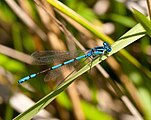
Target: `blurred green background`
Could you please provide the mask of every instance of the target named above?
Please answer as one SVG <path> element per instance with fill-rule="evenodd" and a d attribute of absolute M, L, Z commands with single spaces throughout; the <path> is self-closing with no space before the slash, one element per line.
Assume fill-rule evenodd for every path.
<path fill-rule="evenodd" d="M 36 66 L 31 64 L 30 56 L 34 51 L 55 50 L 80 50 L 80 47 L 74 42 L 70 38 L 65 31 L 62 26 L 58 24 L 60 22 L 87 50 L 97 45 L 102 45 L 102 41 L 92 34 L 85 28 L 76 22 L 55 9 L 45 0 L 36 1 L 30 0 L 8 0 L 4 1 L 0 0 L 0 5 L 0 119 L 8 120 L 12 119 L 27 109 L 54 89 L 59 82 L 53 81 L 45 82 L 43 81 L 45 74 L 36 77 L 27 82 L 20 85 L 16 82 L 21 78 L 40 71 L 51 66 Z M 42 114 L 37 114 L 34 119 L 42 118 L 46 119 L 77 120 L 99 120 L 97 119 L 107 120 L 120 119 L 118 120 L 135 119 L 136 116 L 140 118 L 149 119 L 151 118 L 151 79 L 147 76 L 139 69 L 118 53 L 104 61 L 101 65 L 110 77 L 106 77 L 99 72 L 96 68 L 78 78 L 67 90 L 63 92 L 52 102 L 45 109 Z M 147 15 L 147 6 L 145 0 L 122 0 L 86 0 L 88 1 L 80 0 L 66 0 L 61 2 L 89 21 L 91 23 L 100 31 L 109 36 L 115 41 L 130 29 L 137 24 L 137 22 L 130 9 L 132 7 Z M 125 48 L 134 58 L 138 60 L 143 67 L 149 71 L 151 70 L 151 45 L 149 36 L 146 36 Z M 130 107 L 132 106 L 127 103 L 123 103 L 106 78 L 110 79 L 117 84 L 122 92 L 130 101 L 133 107 L 134 107 L 141 117 L 133 115 Z"/>

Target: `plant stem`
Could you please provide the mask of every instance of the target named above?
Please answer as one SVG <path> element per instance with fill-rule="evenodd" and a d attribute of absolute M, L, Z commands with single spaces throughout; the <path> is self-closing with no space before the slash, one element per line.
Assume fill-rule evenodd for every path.
<path fill-rule="evenodd" d="M 148 9 L 149 13 L 149 17 L 151 20 L 151 0 L 146 0 L 147 2 Z"/>

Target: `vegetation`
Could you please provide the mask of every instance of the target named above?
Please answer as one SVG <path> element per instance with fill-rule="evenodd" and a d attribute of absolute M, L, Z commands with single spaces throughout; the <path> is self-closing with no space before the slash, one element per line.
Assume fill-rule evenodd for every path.
<path fill-rule="evenodd" d="M 69 119 L 82 120 L 96 120 L 100 119 L 105 120 L 109 120 L 118 119 L 123 120 L 129 117 L 140 120 L 143 119 L 149 120 L 151 117 L 151 70 L 151 47 L 150 42 L 151 30 L 150 13 L 151 9 L 149 0 L 132 1 L 121 2 L 117 0 L 82 1 L 74 0 L 59 1 L 55 0 L 20 0 L 16 1 L 10 0 L 0 1 L 0 85 L 0 119 L 4 119 L 25 120 L 33 118 L 53 119 L 54 118 L 65 120 Z M 102 46 L 103 40 L 111 44 L 112 50 L 107 56 L 105 55 L 97 58 L 93 60 L 81 61 L 77 64 L 63 69 L 56 70 L 52 73 L 48 82 L 44 82 L 43 80 L 46 74 L 42 74 L 24 83 L 20 84 L 17 83 L 18 80 L 33 73 L 36 73 L 52 66 L 51 64 L 38 66 L 33 64 L 32 57 L 30 56 L 34 51 L 57 50 L 74 52 L 83 50 L 90 49 L 96 46 Z M 129 2 L 133 2 L 141 8 L 141 5 L 147 4 L 147 9 L 149 12 L 149 18 L 145 13 L 145 9 L 143 14 L 135 9 L 129 9 L 131 4 L 133 4 Z M 70 73 L 76 68 L 76 70 L 71 75 Z M 55 80 L 54 76 L 59 76 Z"/>

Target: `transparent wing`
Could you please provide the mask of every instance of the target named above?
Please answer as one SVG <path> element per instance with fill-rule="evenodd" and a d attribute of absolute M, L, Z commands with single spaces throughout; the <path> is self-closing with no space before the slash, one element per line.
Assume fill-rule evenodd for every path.
<path fill-rule="evenodd" d="M 59 68 L 52 71 L 49 71 L 44 78 L 45 83 L 46 82 L 50 80 L 55 80 L 59 77 L 62 76 L 61 69 Z"/>
<path fill-rule="evenodd" d="M 67 70 L 71 70 L 69 71 L 73 70 L 73 67 L 77 65 L 77 63 L 78 65 L 80 61 L 75 61 L 71 63 L 58 68 L 54 70 L 49 71 L 46 75 L 44 79 L 44 81 L 55 80 L 59 79 L 59 78 L 63 77 L 62 73 L 63 71 L 65 75 L 67 71 Z"/>
<path fill-rule="evenodd" d="M 79 50 L 80 51 L 69 51 L 71 52 L 63 51 L 38 51 L 34 52 L 31 56 L 33 57 L 33 61 L 32 63 L 36 65 L 44 65 L 60 62 L 64 61 L 69 60 L 83 54 L 87 53 L 87 51 L 83 51 Z"/>
<path fill-rule="evenodd" d="M 54 70 L 48 72 L 44 79 L 45 82 L 51 80 L 59 80 L 63 78 L 69 77 L 74 72 L 83 66 L 86 61 L 88 62 L 90 60 L 87 58 L 83 59 L 85 60 L 80 61 L 76 61 L 72 63 L 68 64 Z M 62 76 L 65 75 L 64 77 Z"/>

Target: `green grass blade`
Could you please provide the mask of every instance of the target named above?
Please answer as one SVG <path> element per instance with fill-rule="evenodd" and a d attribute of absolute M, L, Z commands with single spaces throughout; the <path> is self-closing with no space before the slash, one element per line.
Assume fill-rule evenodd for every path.
<path fill-rule="evenodd" d="M 74 74 L 69 78 L 61 84 L 53 91 L 51 92 L 40 100 L 34 105 L 26 111 L 22 113 L 15 118 L 13 119 L 16 120 L 23 120 L 30 119 L 35 116 L 38 112 L 44 108 L 54 100 L 57 96 L 58 95 L 68 87 L 76 78 L 86 72 L 90 69 L 90 63 L 86 65 L 77 72 Z M 137 40 L 143 36 L 144 36 L 144 29 L 139 25 L 137 25 L 134 27 L 120 38 L 120 39 L 113 44 L 112 45 L 112 50 L 109 54 L 108 56 L 110 56 L 115 53 L 119 51 L 133 42 Z M 93 67 L 99 63 L 103 60 L 107 59 L 106 58 L 105 56 L 102 56 L 101 61 L 99 60 L 100 58 L 97 59 L 93 61 L 92 66 Z"/>
<path fill-rule="evenodd" d="M 95 26 L 82 17 L 74 11 L 63 4 L 59 1 L 55 0 L 47 0 L 49 3 L 57 9 L 71 18 L 76 21 L 87 29 L 95 35 L 101 39 L 110 43 L 110 44 L 113 43 L 113 40 L 109 37 L 103 33 L 101 32 L 97 29 L 96 28 Z"/>
<path fill-rule="evenodd" d="M 90 23 L 85 19 L 71 9 L 66 6 L 60 2 L 56 0 L 47 0 L 53 7 L 57 9 L 61 12 L 65 14 L 80 24 L 95 35 L 96 36 L 104 41 L 106 41 L 110 43 L 111 45 L 114 41 L 111 38 L 106 35 L 95 28 L 95 26 Z M 122 54 L 123 58 L 124 57 L 130 62 L 137 68 L 141 71 L 150 79 L 151 79 L 151 74 L 149 70 L 140 64 L 140 62 L 131 55 L 125 50 L 123 50 L 119 52 Z M 129 37 L 138 38 L 138 39 L 144 36 L 146 32 L 144 28 L 139 24 L 135 26 L 137 26 L 138 27 L 133 27 L 130 32 L 128 33 L 125 35 L 128 35 L 123 37 Z M 132 35 L 132 34 L 130 33 L 131 32 L 136 33 Z"/>
<path fill-rule="evenodd" d="M 137 21 L 141 24 L 146 31 L 149 36 L 151 37 L 151 21 L 144 15 L 140 12 L 135 9 L 133 9 L 134 16 L 135 16 Z"/>
<path fill-rule="evenodd" d="M 130 18 L 127 16 L 117 14 L 113 14 L 113 13 L 109 15 L 109 17 L 111 20 L 116 22 L 120 24 L 131 28 L 132 27 L 137 24 L 136 23 L 132 18 Z"/>

